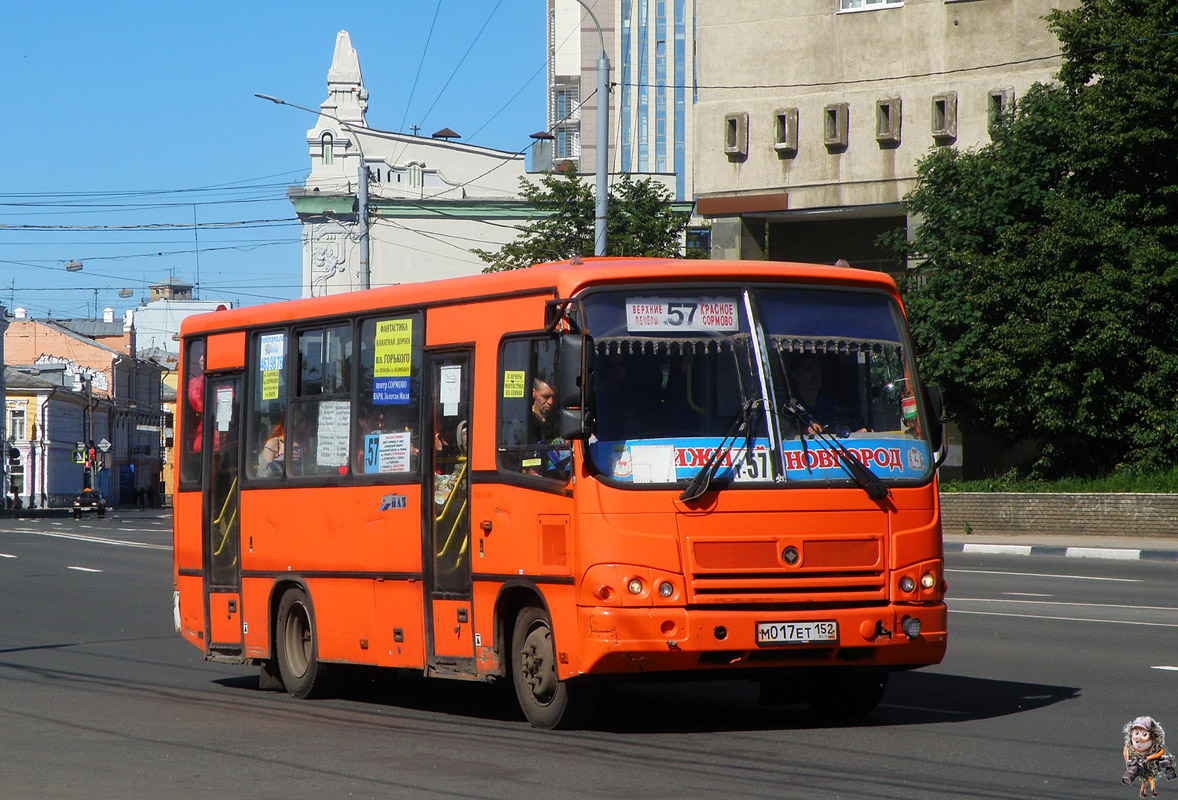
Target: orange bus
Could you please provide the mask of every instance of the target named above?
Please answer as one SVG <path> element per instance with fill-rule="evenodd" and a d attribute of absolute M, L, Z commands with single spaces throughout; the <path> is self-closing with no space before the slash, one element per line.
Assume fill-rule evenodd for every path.
<path fill-rule="evenodd" d="M 862 714 L 879 704 L 889 672 L 939 663 L 947 646 L 942 547 L 935 468 L 942 441 L 940 391 L 920 384 L 897 287 L 886 274 L 799 264 L 638 259 L 586 259 L 507 272 L 213 312 L 184 320 L 174 519 L 174 611 L 177 630 L 210 660 L 260 666 L 261 685 L 305 698 L 322 693 L 338 664 L 375 665 L 458 679 L 512 682 L 527 720 L 540 728 L 570 725 L 604 679 L 724 677 L 760 680 L 765 702 L 805 701 L 829 713 Z"/>

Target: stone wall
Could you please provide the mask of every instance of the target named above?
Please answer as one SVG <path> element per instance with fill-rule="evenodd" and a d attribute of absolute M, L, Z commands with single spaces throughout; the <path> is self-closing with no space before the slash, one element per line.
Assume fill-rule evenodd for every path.
<path fill-rule="evenodd" d="M 966 493 L 942 492 L 941 498 L 943 530 L 947 534 L 960 534 L 968 531 L 977 534 L 1068 533 L 1151 536 L 1178 535 L 1178 494 L 1122 493 Z"/>

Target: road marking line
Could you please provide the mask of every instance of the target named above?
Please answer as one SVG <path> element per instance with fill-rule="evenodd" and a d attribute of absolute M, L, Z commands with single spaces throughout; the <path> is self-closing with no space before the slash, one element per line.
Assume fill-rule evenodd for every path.
<path fill-rule="evenodd" d="M 998 598 L 953 597 L 952 601 L 969 602 L 979 602 L 983 603 L 990 602 L 1015 604 L 1013 603 L 1046 605 L 1084 606 L 1102 608 L 1114 608 L 1138 610 L 1151 610 L 1178 611 L 1177 607 L 1166 607 L 1101 603 L 1092 603 L 1072 601 L 1034 600 L 1017 600 Z"/>
<path fill-rule="evenodd" d="M 1004 592 L 1003 594 L 1011 596 L 1040 597 L 1050 597 L 1055 596 L 1050 594 L 1035 593 L 1023 592 Z"/>
<path fill-rule="evenodd" d="M 1171 623 L 1151 622 L 1116 619 L 1099 619 L 1015 613 L 979 611 L 973 611 L 951 608 L 949 613 L 1022 618 L 1028 618 L 1075 622 L 1086 622 L 1139 625 L 1161 627 L 1178 627 L 1178 623 Z"/>
<path fill-rule="evenodd" d="M 1109 577 L 1035 573 L 1016 571 L 981 570 L 965 569 L 946 569 L 945 573 L 985 574 L 1028 577 L 1063 578 L 1081 580 L 1095 580 L 1115 582 L 1143 582 L 1143 579 L 1132 579 Z"/>
<path fill-rule="evenodd" d="M 67 569 L 91 573 L 100 573 L 104 570 L 99 569 L 77 566 L 68 566 Z"/>
<path fill-rule="evenodd" d="M 10 554 L 0 553 L 0 558 L 6 558 L 13 559 L 17 557 L 17 556 Z"/>
<path fill-rule="evenodd" d="M 1159 665 L 1155 666 L 1152 666 L 1151 669 L 1161 670 L 1166 671 L 1178 671 L 1178 666 L 1164 665 Z"/>
<path fill-rule="evenodd" d="M 147 549 L 172 550 L 171 545 L 164 545 L 127 541 L 87 535 L 41 531 L 17 531 L 25 534 L 44 536 L 54 538 L 59 538 L 96 543 Z"/>

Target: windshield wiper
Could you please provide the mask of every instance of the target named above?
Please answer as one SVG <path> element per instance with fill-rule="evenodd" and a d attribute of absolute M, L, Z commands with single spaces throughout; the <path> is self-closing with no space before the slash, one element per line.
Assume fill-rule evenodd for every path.
<path fill-rule="evenodd" d="M 866 467 L 854 452 L 847 448 L 836 438 L 827 433 L 823 424 L 814 418 L 804 406 L 792 399 L 782 410 L 793 418 L 798 428 L 804 451 L 805 445 L 805 433 L 809 433 L 828 449 L 838 454 L 836 460 L 844 469 L 866 492 L 872 500 L 883 500 L 891 494 L 889 488 L 876 474 Z"/>
<path fill-rule="evenodd" d="M 735 441 L 738 436 L 748 428 L 752 419 L 752 409 L 762 401 L 758 400 L 744 400 L 740 409 L 737 413 L 716 450 L 714 450 L 700 470 L 692 479 L 678 498 L 682 501 L 692 501 L 697 499 L 706 492 L 721 460 L 721 455 L 728 450 L 729 440 Z M 746 439 L 752 438 L 746 435 Z"/>

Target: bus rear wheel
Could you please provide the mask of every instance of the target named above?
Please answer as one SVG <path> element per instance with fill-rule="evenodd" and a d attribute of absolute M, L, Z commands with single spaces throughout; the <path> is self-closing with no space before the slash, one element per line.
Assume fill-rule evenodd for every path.
<path fill-rule="evenodd" d="M 320 696 L 326 687 L 328 667 L 318 660 L 317 639 L 314 622 L 306 592 L 299 588 L 290 588 L 282 596 L 276 614 L 276 652 L 281 680 L 290 695 L 302 699 Z"/>
<path fill-rule="evenodd" d="M 591 687 L 575 685 L 559 680 L 550 618 L 542 608 L 530 606 L 522 609 L 516 618 L 512 639 L 512 676 L 518 702 L 528 721 L 535 727 L 546 729 L 566 728 L 582 719 L 582 713 L 592 705 L 587 695 Z"/>

